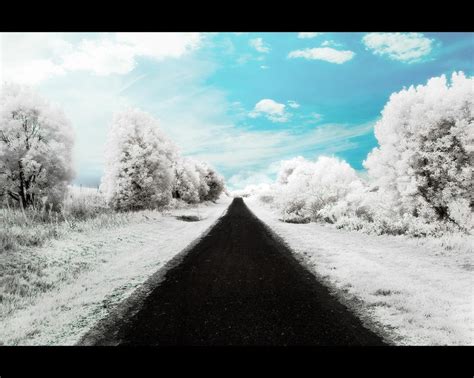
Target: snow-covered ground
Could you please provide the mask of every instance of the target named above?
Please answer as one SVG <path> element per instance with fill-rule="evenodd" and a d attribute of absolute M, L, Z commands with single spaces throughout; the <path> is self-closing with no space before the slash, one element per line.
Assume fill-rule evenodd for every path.
<path fill-rule="evenodd" d="M 37 258 L 48 261 L 47 268 L 42 272 L 53 285 L 53 289 L 39 296 L 30 304 L 8 314 L 1 319 L 0 336 L 0 344 L 11 345 L 72 345 L 98 320 L 103 318 L 119 303 L 195 239 L 201 236 L 225 211 L 232 199 L 223 195 L 215 204 L 200 205 L 196 208 L 175 210 L 164 213 L 149 211 L 139 212 L 131 222 L 115 228 L 103 229 L 85 233 L 73 233 L 67 237 L 53 241 L 35 251 Z M 196 222 L 188 222 L 175 218 L 180 215 L 190 215 L 199 216 L 203 220 Z"/>
<path fill-rule="evenodd" d="M 346 231 L 315 223 L 301 224 L 284 223 L 278 220 L 278 214 L 254 197 L 244 199 L 249 208 L 290 246 L 300 260 L 312 270 L 321 280 L 334 289 L 334 293 L 364 320 L 368 326 L 377 330 L 393 343 L 403 345 L 474 345 L 474 274 L 473 247 L 449 251 L 428 239 L 415 239 L 402 236 L 375 236 L 353 231 Z"/>

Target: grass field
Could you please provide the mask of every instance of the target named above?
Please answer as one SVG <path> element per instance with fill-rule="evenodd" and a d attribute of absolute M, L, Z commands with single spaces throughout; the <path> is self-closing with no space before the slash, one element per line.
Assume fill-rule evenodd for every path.
<path fill-rule="evenodd" d="M 91 279 L 82 278 L 86 273 L 101 270 L 113 271 L 117 265 L 124 269 L 115 271 L 116 275 L 112 275 L 113 280 L 136 281 L 154 272 L 157 266 L 152 264 L 153 258 L 158 263 L 165 258 L 164 252 L 177 253 L 182 245 L 196 237 L 208 221 L 206 217 L 214 218 L 219 212 L 210 212 L 216 205 L 207 203 L 194 206 L 174 202 L 167 208 L 160 211 L 115 212 L 107 207 L 101 194 L 95 189 L 70 187 L 64 203 L 64 209 L 59 213 L 52 213 L 39 209 L 25 210 L 0 207 L 0 320 L 4 329 L 2 338 L 0 333 L 0 343 L 27 343 L 29 332 L 42 334 L 43 325 L 36 324 L 35 318 L 40 318 L 38 312 L 57 313 L 58 307 L 67 306 L 66 288 L 75 284 L 86 290 Z M 105 290 L 101 295 L 109 295 L 108 287 L 112 292 L 116 284 L 105 282 L 106 273 L 97 274 L 91 273 L 97 286 L 102 285 Z M 136 251 L 144 245 L 146 241 L 159 250 L 154 254 Z M 187 222 L 177 219 L 181 216 L 199 218 L 200 222 Z M 22 311 L 29 313 L 28 321 L 18 313 Z M 44 304 L 55 297 L 55 304 Z M 182 242 L 177 243 L 174 238 L 181 238 Z M 189 238 L 183 236 L 183 232 L 189 233 Z M 220 203 L 216 210 L 222 211 Z M 35 306 L 41 310 L 31 310 Z"/>

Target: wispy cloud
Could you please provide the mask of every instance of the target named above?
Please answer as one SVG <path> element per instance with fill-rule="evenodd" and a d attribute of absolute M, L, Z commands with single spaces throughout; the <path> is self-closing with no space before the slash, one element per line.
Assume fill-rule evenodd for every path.
<path fill-rule="evenodd" d="M 199 47 L 201 43 L 202 37 L 200 33 L 123 33 L 105 34 L 95 38 L 93 36 L 72 42 L 68 40 L 66 35 L 58 34 L 45 38 L 36 36 L 29 33 L 11 34 L 2 33 L 0 37 L 2 42 L 2 66 L 3 80 L 8 80 L 30 84 L 36 84 L 51 77 L 63 75 L 68 72 L 85 71 L 101 76 L 113 74 L 125 74 L 133 70 L 139 57 L 146 57 L 158 61 L 168 58 L 177 58 Z M 19 52 L 18 45 L 35 46 Z"/>
<path fill-rule="evenodd" d="M 288 101 L 287 102 L 289 107 L 296 109 L 300 107 L 300 103 L 299 105 L 296 101 L 290 100 Z"/>
<path fill-rule="evenodd" d="M 335 47 L 339 47 L 343 46 L 339 43 L 332 40 L 326 40 L 321 43 L 321 46 L 325 47 L 330 46 Z"/>
<path fill-rule="evenodd" d="M 289 114 L 285 110 L 285 104 L 279 103 L 271 99 L 262 99 L 256 104 L 254 108 L 249 114 L 250 118 L 255 118 L 259 116 L 264 116 L 268 119 L 274 122 L 285 122 L 289 119 Z"/>
<path fill-rule="evenodd" d="M 264 42 L 262 38 L 254 38 L 249 41 L 250 46 L 251 46 L 257 51 L 261 53 L 267 53 L 270 51 L 270 47 L 266 44 Z"/>
<path fill-rule="evenodd" d="M 299 32 L 298 34 L 298 38 L 303 39 L 309 39 L 314 38 L 325 33 L 320 32 Z"/>
<path fill-rule="evenodd" d="M 371 50 L 375 55 L 386 56 L 391 59 L 407 63 L 412 63 L 421 61 L 423 57 L 429 55 L 432 50 L 433 39 L 426 38 L 422 33 L 367 33 L 362 39 L 363 42 L 368 50 Z"/>
<path fill-rule="evenodd" d="M 312 129 L 301 132 L 296 132 L 290 129 L 275 131 L 264 130 L 250 131 L 235 129 L 228 134 L 229 138 L 212 141 L 212 148 L 208 148 L 206 153 L 201 155 L 221 166 L 229 168 L 238 168 L 242 169 L 256 167 L 299 154 L 310 155 L 325 153 L 334 153 L 352 149 L 358 146 L 352 139 L 373 132 L 373 122 L 357 125 L 347 125 L 329 124 L 321 125 Z"/>
<path fill-rule="evenodd" d="M 242 131 L 230 138 L 228 144 L 217 140 L 214 147 L 200 156 L 227 170 L 234 172 L 238 169 L 229 182 L 231 188 L 242 188 L 250 184 L 257 184 L 264 181 L 277 171 L 279 161 L 300 155 L 311 158 L 321 155 L 330 155 L 358 148 L 358 143 L 353 139 L 373 132 L 374 121 L 359 125 L 348 125 L 328 124 L 298 133 L 291 130 L 273 131 Z"/>
<path fill-rule="evenodd" d="M 321 60 L 326 61 L 331 63 L 340 64 L 344 63 L 352 59 L 355 55 L 354 51 L 346 50 L 339 50 L 328 47 L 319 47 L 317 48 L 310 48 L 298 50 L 291 51 L 288 56 L 290 58 L 302 58 L 310 60 Z"/>
<path fill-rule="evenodd" d="M 143 79 L 148 75 L 146 74 L 142 74 L 138 76 L 125 83 L 120 89 L 118 93 L 118 95 L 122 95 L 123 94 L 130 88 L 137 83 Z"/>

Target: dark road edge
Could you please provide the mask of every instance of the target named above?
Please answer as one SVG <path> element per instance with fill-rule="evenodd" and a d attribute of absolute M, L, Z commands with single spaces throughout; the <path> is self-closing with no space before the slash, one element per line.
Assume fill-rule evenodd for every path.
<path fill-rule="evenodd" d="M 107 315 L 96 322 L 75 344 L 77 346 L 91 346 L 99 344 L 113 346 L 118 345 L 119 341 L 116 334 L 119 328 L 119 323 L 127 321 L 142 308 L 144 302 L 150 293 L 158 287 L 165 278 L 168 271 L 180 264 L 185 257 L 202 239 L 206 237 L 222 218 L 226 215 L 230 205 L 230 203 L 214 222 L 200 235 L 154 273 L 125 299 L 110 311 Z M 100 343 L 105 340 L 108 341 Z"/>

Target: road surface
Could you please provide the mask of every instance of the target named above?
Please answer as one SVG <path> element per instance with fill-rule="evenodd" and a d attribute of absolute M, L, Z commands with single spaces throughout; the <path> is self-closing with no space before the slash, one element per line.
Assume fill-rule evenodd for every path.
<path fill-rule="evenodd" d="M 168 270 L 162 282 L 153 289 L 142 302 L 138 311 L 128 318 L 115 320 L 113 332 L 109 330 L 101 335 L 87 336 L 85 344 L 111 345 L 384 345 L 382 338 L 365 328 L 359 319 L 333 297 L 323 285 L 294 258 L 292 254 L 247 207 L 241 198 L 235 198 L 229 207 L 227 212 L 204 238 L 187 253 L 178 265 Z"/>

